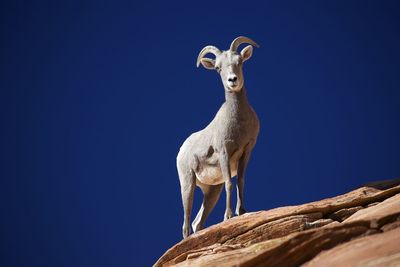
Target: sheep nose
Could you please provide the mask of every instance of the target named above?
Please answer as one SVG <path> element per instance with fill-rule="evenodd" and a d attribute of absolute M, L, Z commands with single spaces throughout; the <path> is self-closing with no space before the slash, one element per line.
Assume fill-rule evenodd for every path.
<path fill-rule="evenodd" d="M 232 76 L 228 78 L 228 81 L 231 82 L 236 82 L 237 78 L 237 76 Z"/>

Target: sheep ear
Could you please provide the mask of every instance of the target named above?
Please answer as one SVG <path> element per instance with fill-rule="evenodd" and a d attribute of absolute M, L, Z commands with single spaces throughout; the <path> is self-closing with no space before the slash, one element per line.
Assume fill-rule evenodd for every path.
<path fill-rule="evenodd" d="M 246 46 L 241 52 L 241 54 L 243 61 L 243 62 L 247 60 L 252 56 L 253 48 L 251 45 Z"/>
<path fill-rule="evenodd" d="M 202 58 L 200 61 L 204 68 L 211 70 L 214 70 L 215 68 L 215 60 L 207 58 Z"/>

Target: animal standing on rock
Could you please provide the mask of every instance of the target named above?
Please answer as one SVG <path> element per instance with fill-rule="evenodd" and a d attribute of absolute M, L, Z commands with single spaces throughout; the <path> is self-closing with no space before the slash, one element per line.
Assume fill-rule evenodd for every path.
<path fill-rule="evenodd" d="M 252 56 L 253 46 L 259 47 L 254 41 L 246 37 L 241 36 L 232 41 L 229 51 L 221 51 L 214 46 L 207 46 L 202 49 L 197 60 L 197 68 L 200 63 L 207 69 L 215 70 L 220 74 L 225 91 L 225 101 L 210 124 L 202 130 L 194 133 L 187 138 L 181 147 L 177 157 L 177 166 L 179 177 L 184 211 L 183 238 L 190 236 L 190 220 L 195 187 L 196 185 L 200 187 L 204 195 L 202 206 L 192 224 L 193 231 L 196 232 L 202 229 L 206 219 L 218 200 L 224 184 L 226 192 L 226 208 L 224 216 L 225 221 L 233 216 L 231 207 L 232 177 L 237 176 L 237 197 L 236 214 L 240 215 L 245 213 L 243 202 L 244 175 L 251 152 L 255 144 L 259 131 L 259 121 L 255 112 L 248 102 L 245 88 L 242 68 L 244 62 Z M 237 48 L 244 43 L 250 44 L 238 53 Z M 204 58 L 208 53 L 214 54 L 216 59 Z"/>

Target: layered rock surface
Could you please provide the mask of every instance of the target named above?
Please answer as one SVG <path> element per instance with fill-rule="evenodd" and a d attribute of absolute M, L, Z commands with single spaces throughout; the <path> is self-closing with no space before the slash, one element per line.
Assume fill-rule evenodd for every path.
<path fill-rule="evenodd" d="M 192 235 L 173 246 L 153 266 L 308 266 L 400 266 L 400 179 L 370 183 L 343 195 L 297 206 L 283 207 L 265 211 L 254 212 L 245 214 L 207 228 Z"/>

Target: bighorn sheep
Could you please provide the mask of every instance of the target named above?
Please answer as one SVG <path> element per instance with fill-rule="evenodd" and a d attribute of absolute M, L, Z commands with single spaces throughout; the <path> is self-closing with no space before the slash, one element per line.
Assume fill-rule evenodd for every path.
<path fill-rule="evenodd" d="M 179 177 L 184 211 L 183 238 L 189 237 L 190 231 L 190 221 L 195 185 L 199 186 L 204 194 L 203 203 L 192 225 L 194 232 L 202 229 L 206 219 L 218 200 L 224 183 L 226 192 L 226 208 L 224 216 L 224 221 L 232 217 L 231 202 L 232 183 L 231 178 L 237 175 L 237 199 L 236 214 L 240 215 L 246 212 L 243 205 L 244 174 L 252 150 L 259 132 L 259 121 L 255 112 L 248 102 L 245 89 L 242 69 L 243 63 L 251 57 L 253 49 L 251 45 L 259 47 L 255 42 L 246 37 L 240 36 L 232 42 L 229 50 L 221 51 L 214 46 L 207 46 L 202 49 L 197 59 L 197 68 L 201 62 L 206 69 L 215 70 L 220 74 L 225 91 L 225 101 L 210 124 L 204 129 L 194 133 L 187 138 L 181 147 L 177 157 L 177 166 Z M 251 43 L 239 53 L 236 50 L 241 43 Z M 208 53 L 214 54 L 216 59 L 204 58 Z"/>

